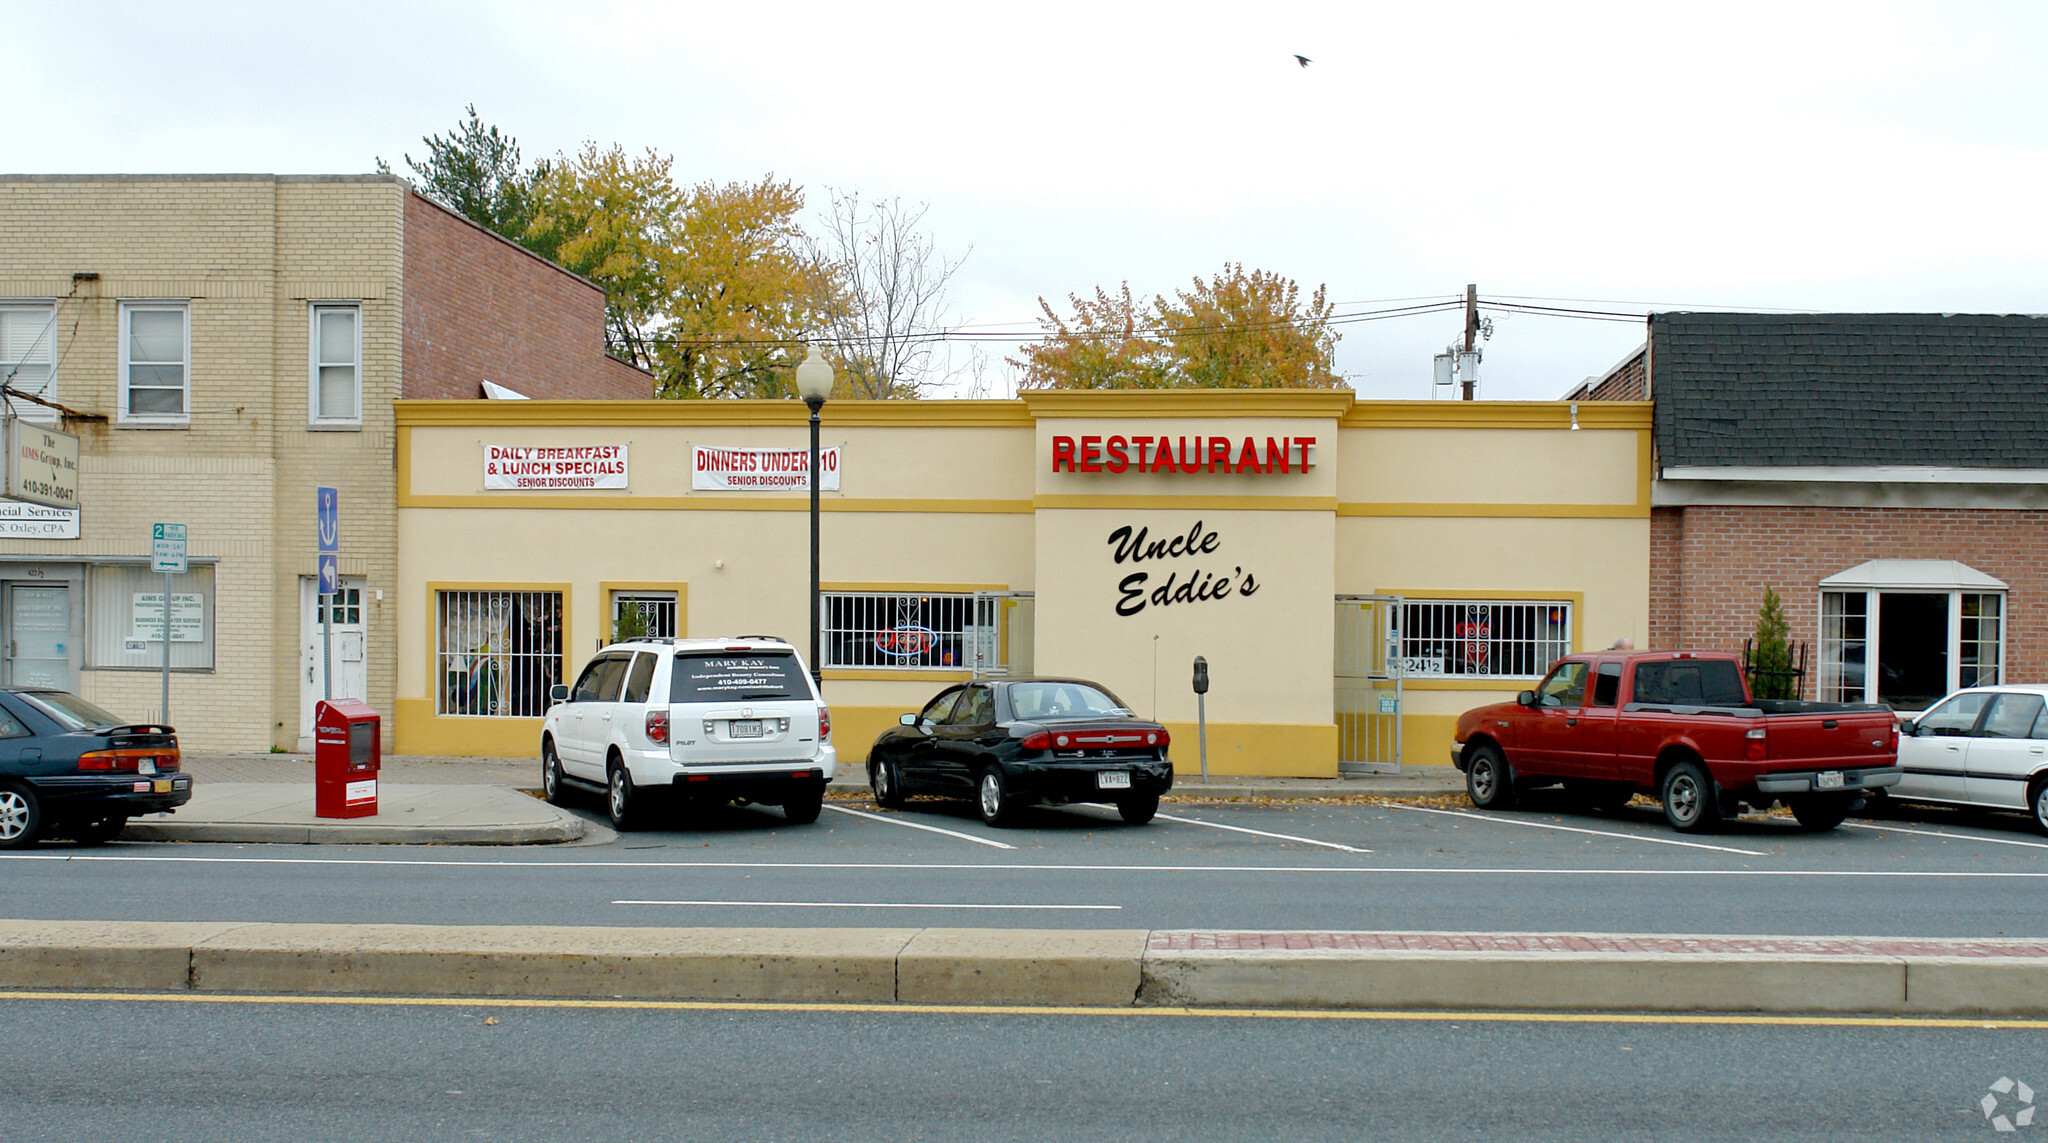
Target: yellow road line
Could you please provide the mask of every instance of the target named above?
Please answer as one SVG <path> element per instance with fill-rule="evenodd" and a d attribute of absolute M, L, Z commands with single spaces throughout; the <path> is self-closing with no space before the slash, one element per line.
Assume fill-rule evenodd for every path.
<path fill-rule="evenodd" d="M 0 1002 L 16 1000 L 223 1004 L 228 1005 L 304 1005 L 743 1012 L 853 1014 L 1168 1017 L 1223 1019 L 1280 1019 L 1403 1022 L 1805 1027 L 1944 1028 L 1995 1030 L 2048 1030 L 2048 1019 L 1672 1013 L 1564 1013 L 1497 1011 L 1324 1010 L 1160 1007 L 1121 1007 L 729 1001 L 476 997 L 407 997 L 95 992 L 0 990 Z"/>

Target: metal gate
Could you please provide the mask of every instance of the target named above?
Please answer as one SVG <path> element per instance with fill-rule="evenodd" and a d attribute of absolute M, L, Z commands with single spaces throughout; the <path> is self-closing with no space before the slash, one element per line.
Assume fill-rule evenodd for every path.
<path fill-rule="evenodd" d="M 973 595 L 973 617 L 968 629 L 969 662 L 974 678 L 1032 674 L 1034 659 L 1035 610 L 1034 592 L 976 591 Z"/>
<path fill-rule="evenodd" d="M 1400 668 L 1402 597 L 1383 595 L 1341 595 L 1336 598 L 1335 622 L 1334 711 L 1339 733 L 1339 774 L 1399 772 L 1402 762 L 1402 676 Z"/>

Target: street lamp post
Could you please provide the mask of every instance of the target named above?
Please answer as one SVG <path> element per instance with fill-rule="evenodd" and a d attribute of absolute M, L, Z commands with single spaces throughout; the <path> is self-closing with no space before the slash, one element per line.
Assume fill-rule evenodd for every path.
<path fill-rule="evenodd" d="M 795 379 L 797 391 L 809 409 L 810 443 L 809 471 L 810 501 L 810 668 L 815 684 L 822 695 L 822 674 L 820 654 L 821 612 L 820 564 L 820 411 L 832 391 L 835 378 L 833 368 L 823 359 L 816 345 L 808 346 L 805 360 L 797 367 Z"/>

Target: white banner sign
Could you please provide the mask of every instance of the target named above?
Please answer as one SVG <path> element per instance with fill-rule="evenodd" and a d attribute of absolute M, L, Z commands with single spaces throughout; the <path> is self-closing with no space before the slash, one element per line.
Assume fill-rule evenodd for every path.
<path fill-rule="evenodd" d="M 0 538 L 63 539 L 80 539 L 80 511 L 76 508 L 57 508 L 20 501 L 0 500 Z"/>
<path fill-rule="evenodd" d="M 131 628 L 129 639 L 144 642 L 161 642 L 164 632 L 163 593 L 132 593 Z M 172 593 L 171 634 L 172 642 L 203 642 L 204 596 L 199 594 Z"/>
<path fill-rule="evenodd" d="M 489 489 L 541 490 L 552 489 L 624 489 L 628 487 L 627 448 L 626 444 L 581 446 L 518 446 L 486 445 L 484 488 Z"/>
<path fill-rule="evenodd" d="M 693 490 L 713 490 L 808 491 L 809 448 L 787 449 L 726 448 L 695 446 L 693 450 Z M 821 490 L 838 490 L 840 448 L 832 447 L 820 451 Z"/>

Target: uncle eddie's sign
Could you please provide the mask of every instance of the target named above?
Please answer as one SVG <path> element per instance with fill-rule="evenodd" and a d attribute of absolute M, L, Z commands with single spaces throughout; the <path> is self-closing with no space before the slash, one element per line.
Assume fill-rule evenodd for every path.
<path fill-rule="evenodd" d="M 1235 473 L 1269 475 L 1308 471 L 1312 464 L 1316 437 L 1155 436 L 1115 435 L 1053 436 L 1052 441 L 1052 471 L 1056 473 Z"/>

